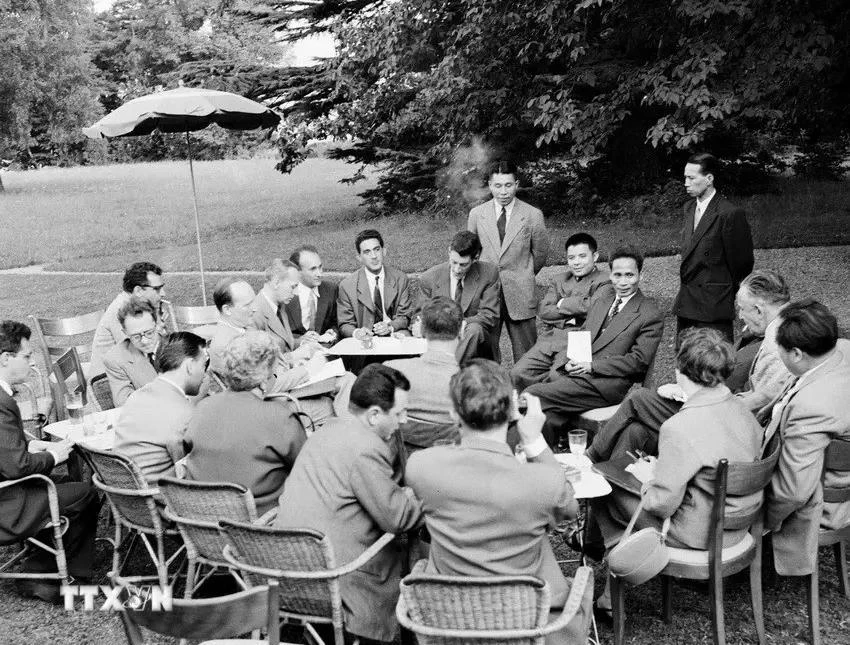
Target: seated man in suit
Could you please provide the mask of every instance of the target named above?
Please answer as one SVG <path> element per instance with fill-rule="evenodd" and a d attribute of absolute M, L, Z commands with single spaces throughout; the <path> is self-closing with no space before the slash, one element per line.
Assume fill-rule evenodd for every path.
<path fill-rule="evenodd" d="M 420 279 L 420 290 L 419 309 L 433 297 L 442 296 L 454 300 L 461 308 L 463 320 L 460 342 L 457 349 L 457 360 L 461 363 L 475 357 L 496 358 L 499 354 L 499 343 L 500 289 L 499 270 L 494 264 L 479 261 L 481 244 L 477 234 L 463 230 L 454 236 L 449 251 L 449 261 L 435 266 L 423 273 Z"/>
<path fill-rule="evenodd" d="M 542 406 L 547 415 L 547 436 L 565 422 L 565 415 L 616 404 L 623 400 L 633 383 L 642 381 L 656 353 L 663 331 L 663 315 L 654 300 L 643 295 L 639 288 L 643 259 L 636 249 L 621 248 L 611 255 L 611 279 L 615 293 L 593 301 L 582 329 L 590 332 L 592 343 L 592 362 L 577 362 L 569 358 L 566 342 L 551 348 L 549 356 L 537 355 L 533 361 L 524 358 L 513 368 L 512 375 L 519 389 L 531 383 L 525 391 L 541 399 Z"/>
<path fill-rule="evenodd" d="M 304 245 L 293 251 L 289 261 L 299 268 L 299 280 L 296 290 L 296 297 L 290 300 L 285 307 L 291 330 L 296 342 L 307 341 L 333 343 L 337 337 L 337 321 L 336 304 L 338 287 L 336 283 L 323 280 L 323 270 L 322 261 L 317 249 L 310 245 Z"/>
<path fill-rule="evenodd" d="M 463 320 L 460 308 L 457 303 L 447 297 L 439 296 L 425 303 L 421 310 L 422 333 L 427 341 L 427 351 L 419 357 L 386 361 L 385 365 L 401 371 L 410 383 L 407 411 L 407 421 L 401 424 L 399 431 L 408 454 L 433 445 L 442 440 L 452 441 L 458 437 L 457 425 L 451 414 L 451 401 L 449 389 L 450 378 L 459 370 L 457 355 L 460 332 Z"/>
<path fill-rule="evenodd" d="M 388 336 L 394 333 L 410 334 L 408 330 L 413 307 L 410 294 L 408 277 L 404 272 L 384 264 L 385 249 L 382 235 L 372 228 L 359 232 L 355 240 L 356 256 L 363 267 L 347 276 L 340 282 L 337 300 L 337 316 L 341 337 L 351 337 L 356 330 L 362 329 L 378 336 Z"/>
<path fill-rule="evenodd" d="M 158 316 L 156 310 L 150 302 L 134 296 L 118 310 L 118 320 L 124 334 L 125 338 L 109 351 L 103 361 L 115 406 L 120 408 L 132 393 L 151 381 L 156 377 L 155 360 L 155 353 L 160 341 L 162 331 L 158 323 Z"/>
<path fill-rule="evenodd" d="M 552 609 L 562 608 L 570 590 L 550 545 L 547 532 L 562 521 L 576 517 L 578 508 L 573 489 L 541 434 L 545 416 L 536 397 L 526 394 L 527 412 L 521 416 L 517 410 L 517 397 L 507 371 L 492 361 L 476 359 L 462 369 L 451 378 L 451 395 L 453 414 L 460 422 L 461 442 L 459 446 L 438 446 L 417 452 L 408 460 L 405 480 L 421 501 L 431 541 L 428 570 L 438 574 L 468 576 L 505 575 L 531 575 L 546 581 L 550 587 Z M 568 626 L 569 636 L 558 642 L 584 642 L 589 622 L 593 589 L 589 584 L 580 614 Z M 508 424 L 514 419 L 529 463 L 518 463 L 507 442 Z"/>
<path fill-rule="evenodd" d="M 386 532 L 397 534 L 416 528 L 421 522 L 421 506 L 410 490 L 399 485 L 393 471 L 393 435 L 405 417 L 409 384 L 401 373 L 384 365 L 372 364 L 364 368 L 351 391 L 351 418 L 333 419 L 320 431 L 311 436 L 300 452 L 284 488 L 275 525 L 284 528 L 310 528 L 321 532 L 331 541 L 338 563 L 351 562 Z M 343 577 L 339 582 L 346 628 L 350 634 L 377 641 L 392 642 L 397 636 L 398 628 L 394 613 L 399 594 L 399 584 L 403 558 L 397 545 L 391 543 L 360 569 Z"/>
<path fill-rule="evenodd" d="M 823 488 L 850 488 L 850 472 L 824 469 L 824 453 L 832 440 L 850 441 L 850 341 L 838 339 L 837 320 L 827 307 L 814 300 L 807 299 L 788 305 L 782 312 L 776 334 L 780 358 L 794 377 L 770 406 L 771 419 L 765 433 L 765 446 L 777 433 L 780 438 L 780 457 L 767 492 L 765 527 L 774 531 L 773 547 L 776 570 L 781 575 L 811 575 L 817 566 L 818 534 L 820 528 L 832 530 L 850 525 L 850 502 L 824 502 Z"/>
<path fill-rule="evenodd" d="M 748 387 L 735 395 L 755 414 L 781 392 L 791 375 L 780 359 L 776 339 L 776 330 L 780 321 L 780 313 L 790 300 L 790 292 L 782 276 L 771 270 L 756 270 L 744 279 L 736 297 L 736 306 L 739 316 L 751 333 L 763 338 L 749 369 Z M 662 424 L 680 409 L 684 400 L 680 389 L 674 384 L 664 384 L 656 391 L 646 388 L 639 388 L 631 392 L 619 408 L 594 439 L 586 455 L 593 461 L 604 461 L 624 456 L 627 452 L 639 449 L 651 454 L 657 454 L 658 431 Z"/>
<path fill-rule="evenodd" d="M 579 329 L 583 324 L 592 300 L 612 290 L 608 271 L 597 267 L 599 255 L 596 239 L 587 233 L 581 232 L 569 236 L 565 243 L 568 271 L 554 276 L 545 296 L 541 302 L 538 311 L 538 317 L 543 325 L 543 336 L 566 337 L 564 330 Z"/>
<path fill-rule="evenodd" d="M 118 317 L 118 310 L 129 301 L 131 296 L 146 300 L 154 307 L 157 312 L 162 312 L 162 298 L 164 294 L 164 282 L 162 276 L 163 271 L 160 267 L 149 262 L 136 262 L 125 271 L 123 278 L 123 290 L 108 306 L 95 331 L 92 342 L 91 363 L 88 374 L 90 379 L 104 373 L 103 358 L 114 346 L 126 338 Z"/>
<path fill-rule="evenodd" d="M 28 381 L 30 369 L 35 365 L 30 341 L 31 329 L 20 322 L 6 320 L 0 323 L 0 483 L 36 474 L 49 475 L 54 467 L 67 460 L 71 449 L 71 442 L 26 441 L 19 407 L 12 395 L 12 386 Z M 56 483 L 59 512 L 70 521 L 63 539 L 69 574 L 78 579 L 89 580 L 93 573 L 94 542 L 100 503 L 97 493 L 91 485 L 78 482 Z M 6 545 L 39 534 L 51 518 L 46 487 L 35 481 L 31 486 L 23 486 L 0 490 L 0 543 Z M 17 581 L 18 592 L 25 596 L 35 597 L 52 602 L 59 602 L 59 582 L 44 582 L 34 579 Z M 56 571 L 55 559 L 41 549 L 33 549 L 33 555 L 23 562 L 23 570 L 33 573 Z M 52 529 L 38 538 L 46 544 L 52 545 Z"/>
<path fill-rule="evenodd" d="M 197 395 L 202 385 L 209 362 L 205 339 L 191 332 L 174 332 L 162 339 L 157 350 L 156 360 L 160 373 L 154 380 L 132 393 L 123 407 L 115 428 L 114 450 L 129 458 L 137 464 L 149 482 L 155 482 L 159 476 L 176 476 L 175 464 L 185 456 L 183 438 L 195 406 L 189 398 Z"/>

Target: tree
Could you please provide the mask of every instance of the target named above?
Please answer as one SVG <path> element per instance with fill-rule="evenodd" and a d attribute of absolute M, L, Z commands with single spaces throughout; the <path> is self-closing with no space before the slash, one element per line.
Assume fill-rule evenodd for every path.
<path fill-rule="evenodd" d="M 77 163 L 82 157 L 86 141 L 79 129 L 96 118 L 100 110 L 97 101 L 98 84 L 86 50 L 86 42 L 92 22 L 90 3 L 86 0 L 0 0 L 0 157 L 26 167 L 48 163 Z"/>
<path fill-rule="evenodd" d="M 439 177 L 474 172 L 486 157 L 501 153 L 517 157 L 535 177 L 536 189 L 557 193 L 583 183 L 594 192 L 636 192 L 665 179 L 691 149 L 708 148 L 727 159 L 770 167 L 784 146 L 839 140 L 850 131 L 846 106 L 850 75 L 845 63 L 850 53 L 850 15 L 843 0 L 656 0 L 638 3 L 625 0 L 532 0 L 522 3 L 498 3 L 487 0 L 424 0 L 416 2 L 329 0 L 314 3 L 264 2 L 253 11 L 256 19 L 296 38 L 315 30 L 332 29 L 340 44 L 336 59 L 304 73 L 302 87 L 319 83 L 323 89 L 313 110 L 296 102 L 289 119 L 292 130 L 355 137 L 359 144 L 337 154 L 355 163 L 379 163 L 386 169 L 376 189 L 363 194 L 374 203 L 399 207 L 446 203 L 446 192 L 458 184 Z M 281 96 L 298 96 L 290 73 L 280 85 Z M 476 143 L 485 154 L 468 155 Z M 284 153 L 294 156 L 286 143 Z"/>

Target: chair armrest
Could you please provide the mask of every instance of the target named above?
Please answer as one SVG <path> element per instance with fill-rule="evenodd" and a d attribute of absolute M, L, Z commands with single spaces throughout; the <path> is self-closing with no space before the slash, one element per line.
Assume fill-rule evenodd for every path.
<path fill-rule="evenodd" d="M 26 481 L 33 481 L 40 480 L 44 482 L 48 489 L 53 489 L 55 494 L 55 483 L 47 476 L 40 474 L 32 474 L 17 479 L 0 482 L 0 489 L 9 488 L 20 484 Z"/>
<path fill-rule="evenodd" d="M 352 572 L 360 568 L 372 559 L 386 546 L 395 539 L 395 535 L 390 533 L 385 533 L 354 560 L 347 564 L 341 566 L 334 570 L 336 576 L 341 576 Z"/>
<path fill-rule="evenodd" d="M 61 524 L 61 517 L 59 509 L 58 495 L 56 490 L 56 486 L 53 480 L 46 476 L 41 474 L 32 474 L 13 480 L 0 482 L 0 490 L 13 487 L 27 481 L 44 483 L 47 490 L 48 504 L 50 510 L 51 520 L 50 526 Z"/>
<path fill-rule="evenodd" d="M 593 569 L 586 566 L 581 566 L 576 570 L 568 597 L 561 613 L 555 620 L 542 628 L 539 635 L 547 635 L 562 629 L 575 617 L 579 610 L 588 584 L 593 585 Z"/>
<path fill-rule="evenodd" d="M 147 488 L 131 489 L 115 487 L 104 484 L 97 475 L 93 475 L 92 480 L 96 488 L 106 493 L 112 493 L 127 496 L 144 497 L 159 496 L 160 492 L 158 488 Z"/>
<path fill-rule="evenodd" d="M 252 522 L 252 524 L 269 526 L 277 517 L 279 508 L 275 506 L 264 514 Z"/>

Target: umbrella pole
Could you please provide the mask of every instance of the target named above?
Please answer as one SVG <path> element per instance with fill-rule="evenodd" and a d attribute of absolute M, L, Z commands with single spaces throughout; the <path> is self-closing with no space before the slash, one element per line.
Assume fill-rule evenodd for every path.
<path fill-rule="evenodd" d="M 189 163 L 193 200 L 197 247 L 200 273 L 201 289 L 203 305 L 207 307 L 207 301 L 205 289 L 205 279 L 200 232 L 198 207 L 193 167 L 193 163 L 191 149 L 190 135 L 188 130 L 186 131 L 187 153 Z"/>

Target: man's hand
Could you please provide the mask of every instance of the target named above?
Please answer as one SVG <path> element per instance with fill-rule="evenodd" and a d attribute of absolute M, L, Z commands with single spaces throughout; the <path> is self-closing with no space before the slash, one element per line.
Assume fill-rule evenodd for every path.
<path fill-rule="evenodd" d="M 320 343 L 320 335 L 317 331 L 313 330 L 309 330 L 304 333 L 301 338 L 300 341 L 301 344 L 312 343 Z"/>
<path fill-rule="evenodd" d="M 374 324 L 372 330 L 375 335 L 380 336 L 387 336 L 391 334 L 393 330 L 392 326 L 388 323 L 382 321 Z"/>
<path fill-rule="evenodd" d="M 632 473 L 642 484 L 652 480 L 655 478 L 655 471 L 657 459 L 652 456 L 640 459 L 632 464 L 626 466 L 625 470 Z"/>
<path fill-rule="evenodd" d="M 687 397 L 685 393 L 677 383 L 667 383 L 669 384 L 664 384 L 658 387 L 657 392 L 660 397 L 674 401 L 678 401 L 683 403 L 687 401 Z"/>
<path fill-rule="evenodd" d="M 527 409 L 524 415 L 519 415 L 518 410 L 515 413 L 517 417 L 517 428 L 523 445 L 530 445 L 536 440 L 541 437 L 541 431 L 546 420 L 546 416 L 542 409 L 539 397 L 526 393 L 521 395 L 527 405 Z"/>
<path fill-rule="evenodd" d="M 585 374 L 589 374 L 591 371 L 591 362 L 578 362 L 571 360 L 569 360 L 564 367 L 567 374 L 574 376 Z"/>

